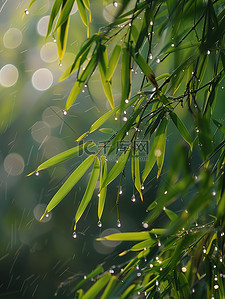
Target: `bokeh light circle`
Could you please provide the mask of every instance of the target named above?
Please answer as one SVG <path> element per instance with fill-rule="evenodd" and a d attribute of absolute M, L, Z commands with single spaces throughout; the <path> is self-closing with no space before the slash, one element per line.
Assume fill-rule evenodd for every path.
<path fill-rule="evenodd" d="M 53 77 L 52 73 L 49 69 L 45 68 L 41 68 L 36 71 L 35 72 L 32 77 L 32 83 L 33 87 L 37 90 L 42 91 L 46 90 L 50 88 L 53 82 Z"/>
<path fill-rule="evenodd" d="M 47 123 L 51 128 L 55 128 L 59 126 L 62 122 L 61 118 L 62 111 L 59 107 L 55 106 L 50 106 L 45 109 L 42 114 L 42 120 Z"/>
<path fill-rule="evenodd" d="M 52 42 L 49 42 L 42 46 L 42 47 L 40 51 L 40 56 L 43 61 L 47 63 L 51 63 L 57 60 L 58 58 L 57 47 L 56 43 Z"/>
<path fill-rule="evenodd" d="M 4 161 L 4 168 L 8 175 L 16 176 L 21 175 L 24 169 L 24 160 L 19 154 L 15 153 L 11 153 L 7 155 Z"/>
<path fill-rule="evenodd" d="M 40 143 L 45 142 L 47 141 L 50 136 L 51 132 L 49 125 L 46 122 L 42 121 L 38 121 L 32 126 L 31 133 L 31 134 L 34 140 Z"/>
<path fill-rule="evenodd" d="M 40 36 L 46 36 L 48 25 L 49 20 L 50 16 L 45 16 L 43 17 L 38 21 L 37 26 L 37 31 Z"/>
<path fill-rule="evenodd" d="M 22 33 L 19 29 L 15 28 L 9 28 L 5 33 L 3 37 L 3 43 L 5 47 L 5 48 L 12 49 L 16 48 L 21 44 L 23 37 Z"/>
<path fill-rule="evenodd" d="M 8 65 L 3 66 L 0 71 L 0 84 L 5 87 L 9 87 L 13 86 L 17 82 L 19 75 L 18 70 L 15 66 L 11 64 L 6 64 Z"/>
<path fill-rule="evenodd" d="M 107 241 L 109 240 L 97 241 L 95 239 L 93 245 L 96 251 L 101 254 L 110 254 L 115 248 L 117 246 L 122 242 L 118 241 Z M 106 236 L 111 234 L 120 233 L 120 232 L 118 229 L 110 228 L 105 230 L 100 234 L 100 236 L 98 237 L 102 238 Z"/>
<path fill-rule="evenodd" d="M 33 214 L 35 218 L 39 223 L 40 221 L 40 219 L 43 214 L 44 214 L 46 207 L 46 205 L 40 204 L 38 204 L 38 206 L 37 204 L 33 210 Z M 42 218 L 41 222 L 44 223 L 48 222 L 50 221 L 52 217 L 52 213 L 50 212 L 46 214 L 45 217 Z"/>

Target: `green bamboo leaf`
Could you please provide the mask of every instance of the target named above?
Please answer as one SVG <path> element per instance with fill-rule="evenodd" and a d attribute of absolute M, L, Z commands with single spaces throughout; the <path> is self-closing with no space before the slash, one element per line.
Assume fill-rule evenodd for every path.
<path fill-rule="evenodd" d="M 117 162 L 113 167 L 107 176 L 102 185 L 102 188 L 106 187 L 109 184 L 122 172 L 126 164 L 130 154 L 131 148 L 130 146 L 127 150 L 125 150 L 119 158 Z"/>
<path fill-rule="evenodd" d="M 220 220 L 224 217 L 225 205 L 225 192 L 223 192 L 223 194 L 218 206 L 217 213 L 217 222 L 218 224 Z"/>
<path fill-rule="evenodd" d="M 87 187 L 84 195 L 79 206 L 75 216 L 75 220 L 74 231 L 75 231 L 77 223 L 81 217 L 85 210 L 92 197 L 99 175 L 100 164 L 99 161 L 98 157 L 95 157 L 95 160 L 91 176 Z"/>
<path fill-rule="evenodd" d="M 105 123 L 109 118 L 121 109 L 121 107 L 120 105 L 102 115 L 97 121 L 94 122 L 90 128 L 89 133 L 91 133 L 98 129 L 101 125 Z M 124 109 L 126 109 L 136 102 L 139 96 L 135 96 L 132 100 L 129 101 L 129 103 L 125 104 Z"/>
<path fill-rule="evenodd" d="M 107 187 L 102 188 L 103 183 L 105 180 L 107 176 L 107 167 L 106 158 L 105 156 L 101 156 L 101 162 L 100 179 L 100 191 L 98 205 L 98 218 L 100 222 L 103 211 L 105 203 L 106 194 L 107 190 Z"/>
<path fill-rule="evenodd" d="M 87 39 L 89 36 L 89 23 L 87 14 L 83 0 L 76 0 L 77 2 L 77 4 L 80 16 L 83 23 L 86 26 L 87 30 Z"/>
<path fill-rule="evenodd" d="M 65 110 L 68 111 L 76 99 L 78 95 L 82 89 L 84 83 L 87 79 L 93 72 L 96 66 L 97 60 L 97 56 L 98 55 L 94 54 L 88 63 L 86 67 L 79 76 L 76 82 L 71 91 L 66 103 L 66 107 Z"/>
<path fill-rule="evenodd" d="M 99 279 L 97 281 L 92 287 L 90 287 L 88 291 L 83 295 L 82 299 L 88 299 L 95 298 L 96 295 L 103 289 L 110 279 L 111 278 L 111 274 L 109 273 L 107 273 Z"/>
<path fill-rule="evenodd" d="M 110 128 L 102 128 L 100 129 L 99 130 L 99 131 L 107 134 L 112 134 L 116 132 L 112 129 Z"/>
<path fill-rule="evenodd" d="M 33 4 L 36 0 L 31 0 L 29 4 L 27 9 L 29 9 Z"/>
<path fill-rule="evenodd" d="M 139 153 L 135 148 L 134 150 L 134 154 L 132 156 L 132 175 L 135 187 L 139 193 L 141 198 L 142 203 L 143 201 L 143 196 L 141 190 L 140 172 L 139 161 Z"/>
<path fill-rule="evenodd" d="M 86 132 L 84 133 L 75 140 L 77 142 L 78 142 L 84 138 L 88 133 L 89 132 Z"/>
<path fill-rule="evenodd" d="M 53 197 L 47 206 L 45 211 L 40 220 L 49 212 L 62 201 L 62 200 L 69 192 L 80 179 L 85 173 L 91 165 L 93 162 L 95 158 L 95 155 L 91 155 L 83 161 L 75 170 L 69 177 L 57 192 Z"/>
<path fill-rule="evenodd" d="M 50 34 L 52 31 L 53 24 L 55 19 L 56 19 L 56 15 L 57 16 L 60 9 L 63 3 L 63 0 L 55 0 L 53 5 L 52 8 L 50 15 L 48 26 L 46 37 L 47 38 Z"/>
<path fill-rule="evenodd" d="M 120 297 L 120 299 L 124 299 L 129 298 L 132 292 L 136 287 L 136 284 L 131 284 L 133 285 L 130 285 Z"/>
<path fill-rule="evenodd" d="M 89 15 L 89 20 L 91 23 L 91 15 L 90 4 L 89 0 L 83 0 L 83 2 L 85 6 L 88 11 Z"/>
<path fill-rule="evenodd" d="M 157 177 L 158 177 L 161 171 L 164 159 L 165 147 L 166 137 L 167 119 L 163 118 L 157 130 L 156 135 L 155 137 L 146 162 L 142 177 L 142 179 L 143 183 L 152 169 L 155 163 L 156 161 L 158 166 L 158 170 Z"/>
<path fill-rule="evenodd" d="M 166 208 L 164 210 L 167 215 L 171 221 L 173 221 L 177 220 L 178 217 L 177 214 L 170 210 Z"/>
<path fill-rule="evenodd" d="M 104 291 L 104 292 L 101 297 L 101 299 L 108 299 L 110 296 L 115 286 L 117 281 L 117 277 L 116 276 L 112 276 L 107 286 Z"/>
<path fill-rule="evenodd" d="M 143 18 L 141 30 L 139 34 L 138 39 L 136 43 L 135 50 L 135 52 L 139 51 L 144 41 L 148 34 L 148 31 L 150 22 L 150 18 L 152 14 L 152 7 L 148 6 L 145 10 Z"/>
<path fill-rule="evenodd" d="M 112 109 L 114 108 L 114 101 L 111 86 L 110 82 L 106 80 L 106 73 L 108 66 L 108 58 L 106 46 L 102 46 L 102 50 L 100 54 L 99 69 L 102 83 L 105 94 L 107 98 Z"/>
<path fill-rule="evenodd" d="M 122 48 L 122 64 L 121 77 L 122 87 L 121 100 L 121 104 L 124 104 L 129 98 L 131 89 L 130 84 L 131 86 L 131 57 L 129 52 L 127 48 Z"/>
<path fill-rule="evenodd" d="M 187 129 L 183 123 L 179 118 L 174 112 L 170 111 L 170 116 L 172 120 L 176 126 L 184 140 L 189 144 L 191 150 L 191 152 L 193 148 L 193 144 L 192 139 Z"/>
<path fill-rule="evenodd" d="M 47 160 L 38 166 L 36 170 L 26 176 L 29 176 L 36 172 L 38 172 L 47 168 L 57 165 L 57 164 L 69 159 L 70 159 L 80 154 L 84 150 L 88 147 L 92 147 L 96 145 L 94 142 L 89 142 L 85 143 L 70 149 L 63 152 Z"/>
<path fill-rule="evenodd" d="M 139 33 L 137 28 L 133 23 L 132 26 L 130 30 L 131 31 L 131 35 L 136 45 L 138 39 Z"/>
<path fill-rule="evenodd" d="M 96 240 L 101 241 L 105 240 L 114 241 L 141 241 L 149 239 L 151 239 L 150 234 L 151 233 L 147 231 L 143 231 L 141 232 L 135 232 L 121 233 L 117 233 L 106 236 L 105 237 L 96 239 Z"/>
<path fill-rule="evenodd" d="M 119 60 L 120 55 L 121 51 L 121 46 L 117 45 L 116 45 L 113 51 L 109 60 L 109 61 L 106 73 L 106 79 L 107 81 L 111 81 L 112 77 L 114 73 Z"/>
<path fill-rule="evenodd" d="M 84 291 L 81 289 L 79 289 L 76 293 L 76 298 L 78 299 L 82 299 Z"/>
<path fill-rule="evenodd" d="M 218 121 L 214 119 L 212 119 L 212 120 L 217 127 L 225 134 L 225 128 L 222 123 L 221 123 Z"/>
<path fill-rule="evenodd" d="M 75 1 L 76 0 L 67 0 L 63 6 L 63 8 L 62 9 L 56 25 L 54 29 L 53 33 L 61 26 L 67 21 L 70 15 L 70 13 L 72 9 L 73 5 Z"/>
<path fill-rule="evenodd" d="M 130 250 L 133 251 L 139 251 L 145 249 L 143 248 L 148 248 L 152 246 L 156 243 L 156 240 L 155 240 L 151 238 L 148 239 L 143 241 L 134 245 L 135 246 L 132 246 Z"/>
<path fill-rule="evenodd" d="M 68 17 L 68 19 L 59 27 L 58 28 L 57 33 L 58 37 L 57 41 L 58 55 L 60 62 L 61 62 L 65 52 L 66 48 L 68 34 L 69 22 L 70 17 Z"/>
<path fill-rule="evenodd" d="M 81 281 L 72 289 L 71 293 L 73 293 L 74 292 L 84 284 L 88 282 L 86 281 L 89 281 L 96 276 L 104 272 L 104 270 L 102 266 L 100 266 L 95 269 L 89 274 Z"/>

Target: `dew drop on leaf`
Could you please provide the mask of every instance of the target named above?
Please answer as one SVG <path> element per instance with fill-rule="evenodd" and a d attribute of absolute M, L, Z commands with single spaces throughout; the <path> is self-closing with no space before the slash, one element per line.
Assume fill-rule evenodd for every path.
<path fill-rule="evenodd" d="M 118 5 L 117 1 L 113 1 L 113 5 L 114 7 L 118 7 Z"/>
<path fill-rule="evenodd" d="M 65 110 L 63 110 L 63 115 L 66 116 L 67 115 L 67 111 Z"/>
<path fill-rule="evenodd" d="M 117 227 L 120 228 L 121 227 L 121 223 L 119 219 L 117 222 Z"/>
<path fill-rule="evenodd" d="M 26 8 L 24 12 L 26 16 L 27 14 L 28 16 L 29 12 Z"/>
<path fill-rule="evenodd" d="M 158 57 L 156 60 L 157 63 L 160 63 L 160 59 Z"/>
<path fill-rule="evenodd" d="M 135 195 L 132 195 L 131 200 L 133 202 L 137 201 L 136 200 Z"/>
<path fill-rule="evenodd" d="M 36 176 L 39 176 L 40 173 L 37 171 L 35 173 Z"/>
<path fill-rule="evenodd" d="M 144 190 L 144 185 L 141 185 L 141 190 Z"/>
<path fill-rule="evenodd" d="M 97 224 L 100 229 L 102 226 L 101 220 L 100 222 L 99 220 Z"/>
<path fill-rule="evenodd" d="M 74 231 L 72 235 L 72 236 L 75 240 L 77 237 L 77 235 L 75 231 Z"/>

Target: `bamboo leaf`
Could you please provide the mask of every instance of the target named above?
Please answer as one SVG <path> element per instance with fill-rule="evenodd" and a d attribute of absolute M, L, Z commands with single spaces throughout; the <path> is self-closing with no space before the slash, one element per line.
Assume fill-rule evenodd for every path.
<path fill-rule="evenodd" d="M 89 23 L 87 14 L 83 0 L 76 0 L 77 2 L 77 4 L 80 16 L 83 23 L 86 26 L 87 30 L 87 39 L 89 36 Z"/>
<path fill-rule="evenodd" d="M 155 244 L 156 242 L 157 241 L 151 238 L 148 239 L 136 244 L 132 247 L 131 248 L 130 250 L 133 251 L 139 251 L 145 249 L 143 248 L 148 248 Z"/>
<path fill-rule="evenodd" d="M 119 158 L 117 162 L 113 167 L 107 176 L 102 185 L 102 188 L 106 187 L 109 184 L 122 172 L 126 164 L 130 154 L 131 148 L 130 146 L 127 150 L 125 150 Z"/>
<path fill-rule="evenodd" d="M 103 289 L 110 279 L 111 278 L 111 274 L 109 273 L 107 273 L 99 279 L 97 281 L 92 287 L 90 287 L 88 291 L 83 295 L 82 299 L 88 299 L 93 298 Z"/>
<path fill-rule="evenodd" d="M 139 193 L 141 198 L 142 203 L 143 201 L 143 196 L 141 190 L 140 172 L 139 161 L 139 153 L 135 148 L 134 151 L 134 155 L 132 157 L 132 174 L 135 187 Z"/>
<path fill-rule="evenodd" d="M 122 87 L 121 100 L 121 104 L 124 104 L 126 100 L 130 99 L 129 98 L 130 93 L 131 75 L 131 57 L 129 52 L 127 48 L 122 48 L 122 64 L 121 77 Z"/>
<path fill-rule="evenodd" d="M 76 293 L 76 298 L 78 299 L 82 299 L 84 291 L 81 289 L 79 289 Z"/>
<path fill-rule="evenodd" d="M 68 35 L 69 21 L 70 17 L 68 17 L 68 19 L 59 27 L 58 28 L 57 33 L 58 37 L 57 41 L 58 55 L 60 62 L 61 62 L 65 52 L 66 48 L 67 39 Z"/>
<path fill-rule="evenodd" d="M 27 9 L 29 9 L 33 4 L 36 0 L 31 0 L 29 4 Z"/>
<path fill-rule="evenodd" d="M 105 299 L 109 298 L 115 286 L 117 281 L 117 277 L 116 276 L 112 276 L 104 292 L 101 297 L 101 299 Z"/>
<path fill-rule="evenodd" d="M 191 150 L 191 152 L 193 148 L 193 144 L 192 139 L 187 129 L 183 123 L 179 118 L 174 112 L 170 111 L 170 116 L 172 120 L 176 126 L 184 140 L 189 144 Z"/>
<path fill-rule="evenodd" d="M 97 56 L 98 55 L 94 54 L 91 59 L 88 63 L 86 67 L 82 72 L 78 78 L 76 82 L 71 91 L 66 103 L 66 107 L 65 110 L 68 111 L 76 99 L 78 95 L 82 89 L 84 83 L 87 79 L 89 75 L 90 76 L 94 70 L 96 66 L 97 60 Z"/>
<path fill-rule="evenodd" d="M 55 0 L 54 5 L 53 3 L 52 9 L 50 15 L 48 26 L 46 37 L 47 38 L 50 34 L 51 33 L 54 21 L 56 19 L 56 15 L 57 16 L 61 6 L 62 6 L 63 2 L 63 0 Z"/>
<path fill-rule="evenodd" d="M 89 0 L 83 0 L 83 2 L 85 6 L 88 11 L 89 15 L 89 20 L 91 23 L 91 15 L 90 4 Z"/>
<path fill-rule="evenodd" d="M 106 73 L 106 79 L 107 81 L 111 81 L 112 77 L 114 73 L 119 60 L 120 55 L 121 51 L 121 46 L 117 45 L 116 45 L 113 51 L 109 60 L 109 61 Z"/>
<path fill-rule="evenodd" d="M 165 149 L 166 136 L 167 120 L 166 118 L 163 118 L 158 128 L 150 151 L 148 155 L 148 158 L 145 164 L 145 166 L 142 177 L 142 179 L 143 183 L 152 169 L 156 161 L 157 161 L 158 169 L 157 177 L 158 177 L 161 171 L 163 165 Z"/>
<path fill-rule="evenodd" d="M 100 165 L 98 157 L 95 157 L 95 161 L 93 167 L 92 173 L 87 187 L 84 195 L 79 206 L 75 216 L 75 221 L 74 230 L 76 229 L 76 225 L 79 220 L 84 212 L 87 206 L 91 199 L 94 192 L 95 187 L 99 176 L 99 173 Z"/>
<path fill-rule="evenodd" d="M 62 9 L 56 25 L 53 33 L 69 19 L 70 13 L 72 9 L 73 5 L 75 1 L 76 0 L 67 0 L 63 6 L 63 8 Z"/>
<path fill-rule="evenodd" d="M 106 158 L 105 156 L 101 156 L 101 162 L 100 179 L 100 191 L 98 205 L 98 218 L 100 222 L 101 218 L 103 212 L 105 201 L 107 189 L 107 187 L 102 188 L 103 183 L 105 180 L 107 176 L 107 167 Z"/>
<path fill-rule="evenodd" d="M 120 297 L 120 299 L 125 299 L 130 297 L 127 296 L 130 296 L 132 292 L 136 287 L 136 284 L 131 284 L 133 285 L 130 285 Z"/>
<path fill-rule="evenodd" d="M 107 134 L 112 134 L 116 132 L 112 129 L 110 128 L 102 128 L 100 129 L 99 130 L 99 131 Z"/>
<path fill-rule="evenodd" d="M 78 142 L 84 138 L 88 133 L 89 132 L 86 132 L 84 133 L 75 140 L 77 142 Z"/>
<path fill-rule="evenodd" d="M 92 147 L 96 145 L 94 142 L 89 142 L 85 143 L 70 149 L 63 152 L 47 160 L 38 166 L 36 170 L 26 176 L 29 176 L 36 172 L 38 172 L 45 169 L 56 165 L 62 162 L 72 158 L 78 155 L 84 151 L 86 147 Z"/>
<path fill-rule="evenodd" d="M 177 220 L 178 217 L 177 214 L 170 210 L 166 208 L 164 210 L 167 215 L 171 221 L 173 221 Z"/>
<path fill-rule="evenodd" d="M 53 197 L 47 206 L 45 211 L 40 220 L 49 212 L 61 202 L 62 200 L 69 192 L 80 179 L 85 173 L 91 165 L 93 162 L 95 158 L 95 155 L 91 155 L 83 161 L 75 170 L 69 177 L 57 192 Z"/>
<path fill-rule="evenodd" d="M 151 239 L 150 234 L 148 231 L 144 231 L 140 232 L 133 232 L 121 233 L 117 233 L 106 236 L 102 238 L 99 238 L 96 240 L 101 241 L 105 240 L 114 241 L 141 241 L 149 239 Z"/>

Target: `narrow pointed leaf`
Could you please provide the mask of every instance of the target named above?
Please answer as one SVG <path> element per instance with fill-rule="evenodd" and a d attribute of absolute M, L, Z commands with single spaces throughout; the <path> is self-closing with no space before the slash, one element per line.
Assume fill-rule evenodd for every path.
<path fill-rule="evenodd" d="M 178 216 L 177 214 L 170 210 L 166 208 L 167 209 L 164 209 L 165 212 L 171 221 L 173 221 L 177 220 Z"/>
<path fill-rule="evenodd" d="M 142 203 L 143 201 L 143 196 L 141 190 L 140 172 L 139 161 L 139 154 L 137 150 L 135 149 L 134 148 L 134 153 L 132 157 L 132 174 L 135 187 L 139 193 L 141 198 Z"/>
<path fill-rule="evenodd" d="M 52 9 L 50 15 L 48 26 L 46 37 L 47 38 L 50 34 L 51 33 L 54 21 L 56 19 L 56 15 L 57 16 L 61 6 L 62 6 L 63 2 L 63 0 L 55 0 L 54 5 L 53 3 Z"/>
<path fill-rule="evenodd" d="M 121 73 L 122 87 L 121 100 L 121 104 L 125 104 L 125 100 L 129 99 L 131 83 L 131 57 L 129 52 L 127 48 L 123 48 L 122 51 L 122 69 Z"/>
<path fill-rule="evenodd" d="M 81 217 L 85 210 L 92 197 L 99 175 L 100 164 L 99 161 L 98 157 L 96 157 L 95 160 L 93 167 L 92 173 L 87 187 L 84 195 L 79 206 L 75 216 L 75 223 L 74 230 L 76 229 L 76 225 L 78 221 Z"/>
<path fill-rule="evenodd" d="M 110 128 L 102 128 L 98 130 L 100 131 L 100 132 L 108 134 L 112 134 L 116 132 L 112 129 Z"/>
<path fill-rule="evenodd" d="M 117 233 L 106 236 L 102 238 L 98 238 L 97 240 L 99 241 L 103 240 L 116 241 L 140 241 L 144 240 L 151 239 L 150 234 L 148 231 L 136 232 L 121 233 Z"/>
<path fill-rule="evenodd" d="M 104 292 L 101 297 L 101 299 L 105 299 L 110 298 L 110 296 L 115 286 L 117 281 L 117 277 L 116 276 L 112 276 L 107 286 L 104 291 Z"/>
<path fill-rule="evenodd" d="M 135 246 L 132 246 L 130 250 L 133 251 L 139 251 L 145 249 L 143 248 L 148 248 L 152 246 L 156 243 L 156 240 L 155 240 L 151 238 L 148 239 L 143 241 L 134 245 Z"/>
<path fill-rule="evenodd" d="M 72 9 L 73 5 L 75 1 L 76 0 L 67 0 L 65 3 L 65 4 L 62 9 L 56 25 L 54 31 L 54 32 L 63 24 L 67 21 L 70 15 L 70 13 Z"/>
<path fill-rule="evenodd" d="M 83 295 L 82 299 L 88 299 L 95 298 L 96 295 L 103 289 L 110 279 L 111 278 L 111 274 L 109 273 L 107 273 L 99 279 L 97 281 L 92 287 L 90 287 L 88 291 Z"/>
<path fill-rule="evenodd" d="M 81 289 L 79 289 L 76 293 L 76 298 L 78 299 L 82 299 L 84 291 Z"/>
<path fill-rule="evenodd" d="M 193 144 L 192 139 L 187 129 L 183 123 L 175 113 L 171 111 L 170 114 L 170 116 L 180 133 L 184 140 L 189 144 L 191 150 L 191 152 L 193 148 Z"/>
<path fill-rule="evenodd" d="M 90 4 L 89 0 L 83 0 L 83 2 L 85 6 L 88 11 L 89 15 L 89 20 L 91 23 L 91 15 Z"/>
<path fill-rule="evenodd" d="M 78 142 L 84 138 L 88 133 L 89 132 L 86 132 L 84 133 L 75 140 L 77 142 Z"/>
<path fill-rule="evenodd" d="M 57 165 L 57 164 L 69 159 L 70 159 L 78 155 L 83 152 L 84 149 L 88 147 L 92 147 L 96 145 L 95 144 L 94 142 L 89 142 L 85 143 L 70 149 L 63 152 L 47 160 L 38 166 L 36 170 L 28 175 L 29 176 L 35 172 L 37 172 L 53 166 Z"/>
<path fill-rule="evenodd" d="M 101 156 L 101 162 L 100 179 L 100 192 L 98 204 L 98 218 L 100 222 L 103 211 L 105 203 L 106 193 L 107 191 L 107 187 L 102 188 L 103 183 L 105 180 L 107 176 L 107 167 L 106 158 L 105 156 Z"/>
<path fill-rule="evenodd" d="M 57 44 L 58 51 L 58 55 L 60 62 L 62 61 L 66 48 L 68 34 L 69 22 L 70 17 L 68 17 L 68 18 L 60 27 L 59 26 L 57 31 L 58 35 Z"/>
<path fill-rule="evenodd" d="M 27 9 L 29 9 L 33 4 L 36 0 L 31 0 Z"/>
<path fill-rule="evenodd" d="M 159 133 L 161 133 L 158 139 L 157 145 L 154 154 L 155 154 L 157 158 L 156 160 L 158 168 L 157 176 L 157 180 L 161 172 L 163 166 L 165 153 L 166 141 L 167 123 L 167 119 L 165 118 L 164 117 L 160 125 L 162 131 Z"/>
<path fill-rule="evenodd" d="M 106 187 L 109 184 L 122 172 L 126 164 L 130 154 L 131 149 L 130 147 L 126 150 L 125 150 L 119 158 L 117 162 L 113 167 L 107 176 L 103 183 L 102 188 Z"/>
<path fill-rule="evenodd" d="M 46 213 L 50 212 L 54 207 L 56 207 L 69 192 L 80 179 L 85 173 L 91 165 L 93 162 L 95 158 L 95 155 L 91 155 L 83 161 L 75 170 L 69 177 L 57 192 L 47 206 L 45 211 L 42 217 L 40 218 L 42 219 Z"/>
<path fill-rule="evenodd" d="M 120 299 L 123 299 L 130 298 L 130 296 L 132 292 L 136 287 L 136 284 L 131 284 L 120 297 Z"/>
<path fill-rule="evenodd" d="M 96 66 L 97 61 L 97 57 L 96 54 L 94 54 L 89 62 L 86 67 L 79 76 L 76 82 L 71 91 L 66 103 L 66 107 L 65 110 L 68 111 L 76 99 L 82 89 L 84 83 L 87 79 L 89 75 L 90 76 L 94 70 Z"/>
<path fill-rule="evenodd" d="M 121 47 L 122 46 L 116 45 L 111 55 L 108 65 L 106 75 L 106 80 L 109 81 L 111 80 L 114 73 L 119 60 L 120 55 L 121 51 Z"/>
<path fill-rule="evenodd" d="M 82 0 L 76 0 L 77 2 L 77 4 L 80 16 L 83 23 L 86 26 L 87 30 L 87 37 L 89 37 L 89 23 L 87 13 L 85 7 L 85 6 Z"/>
<path fill-rule="evenodd" d="M 149 152 L 148 157 L 146 161 L 144 170 L 142 176 L 142 181 L 144 182 L 148 175 L 152 169 L 156 161 L 156 157 L 154 151 L 155 153 L 156 143 L 155 138 L 153 142 L 153 143 Z"/>

